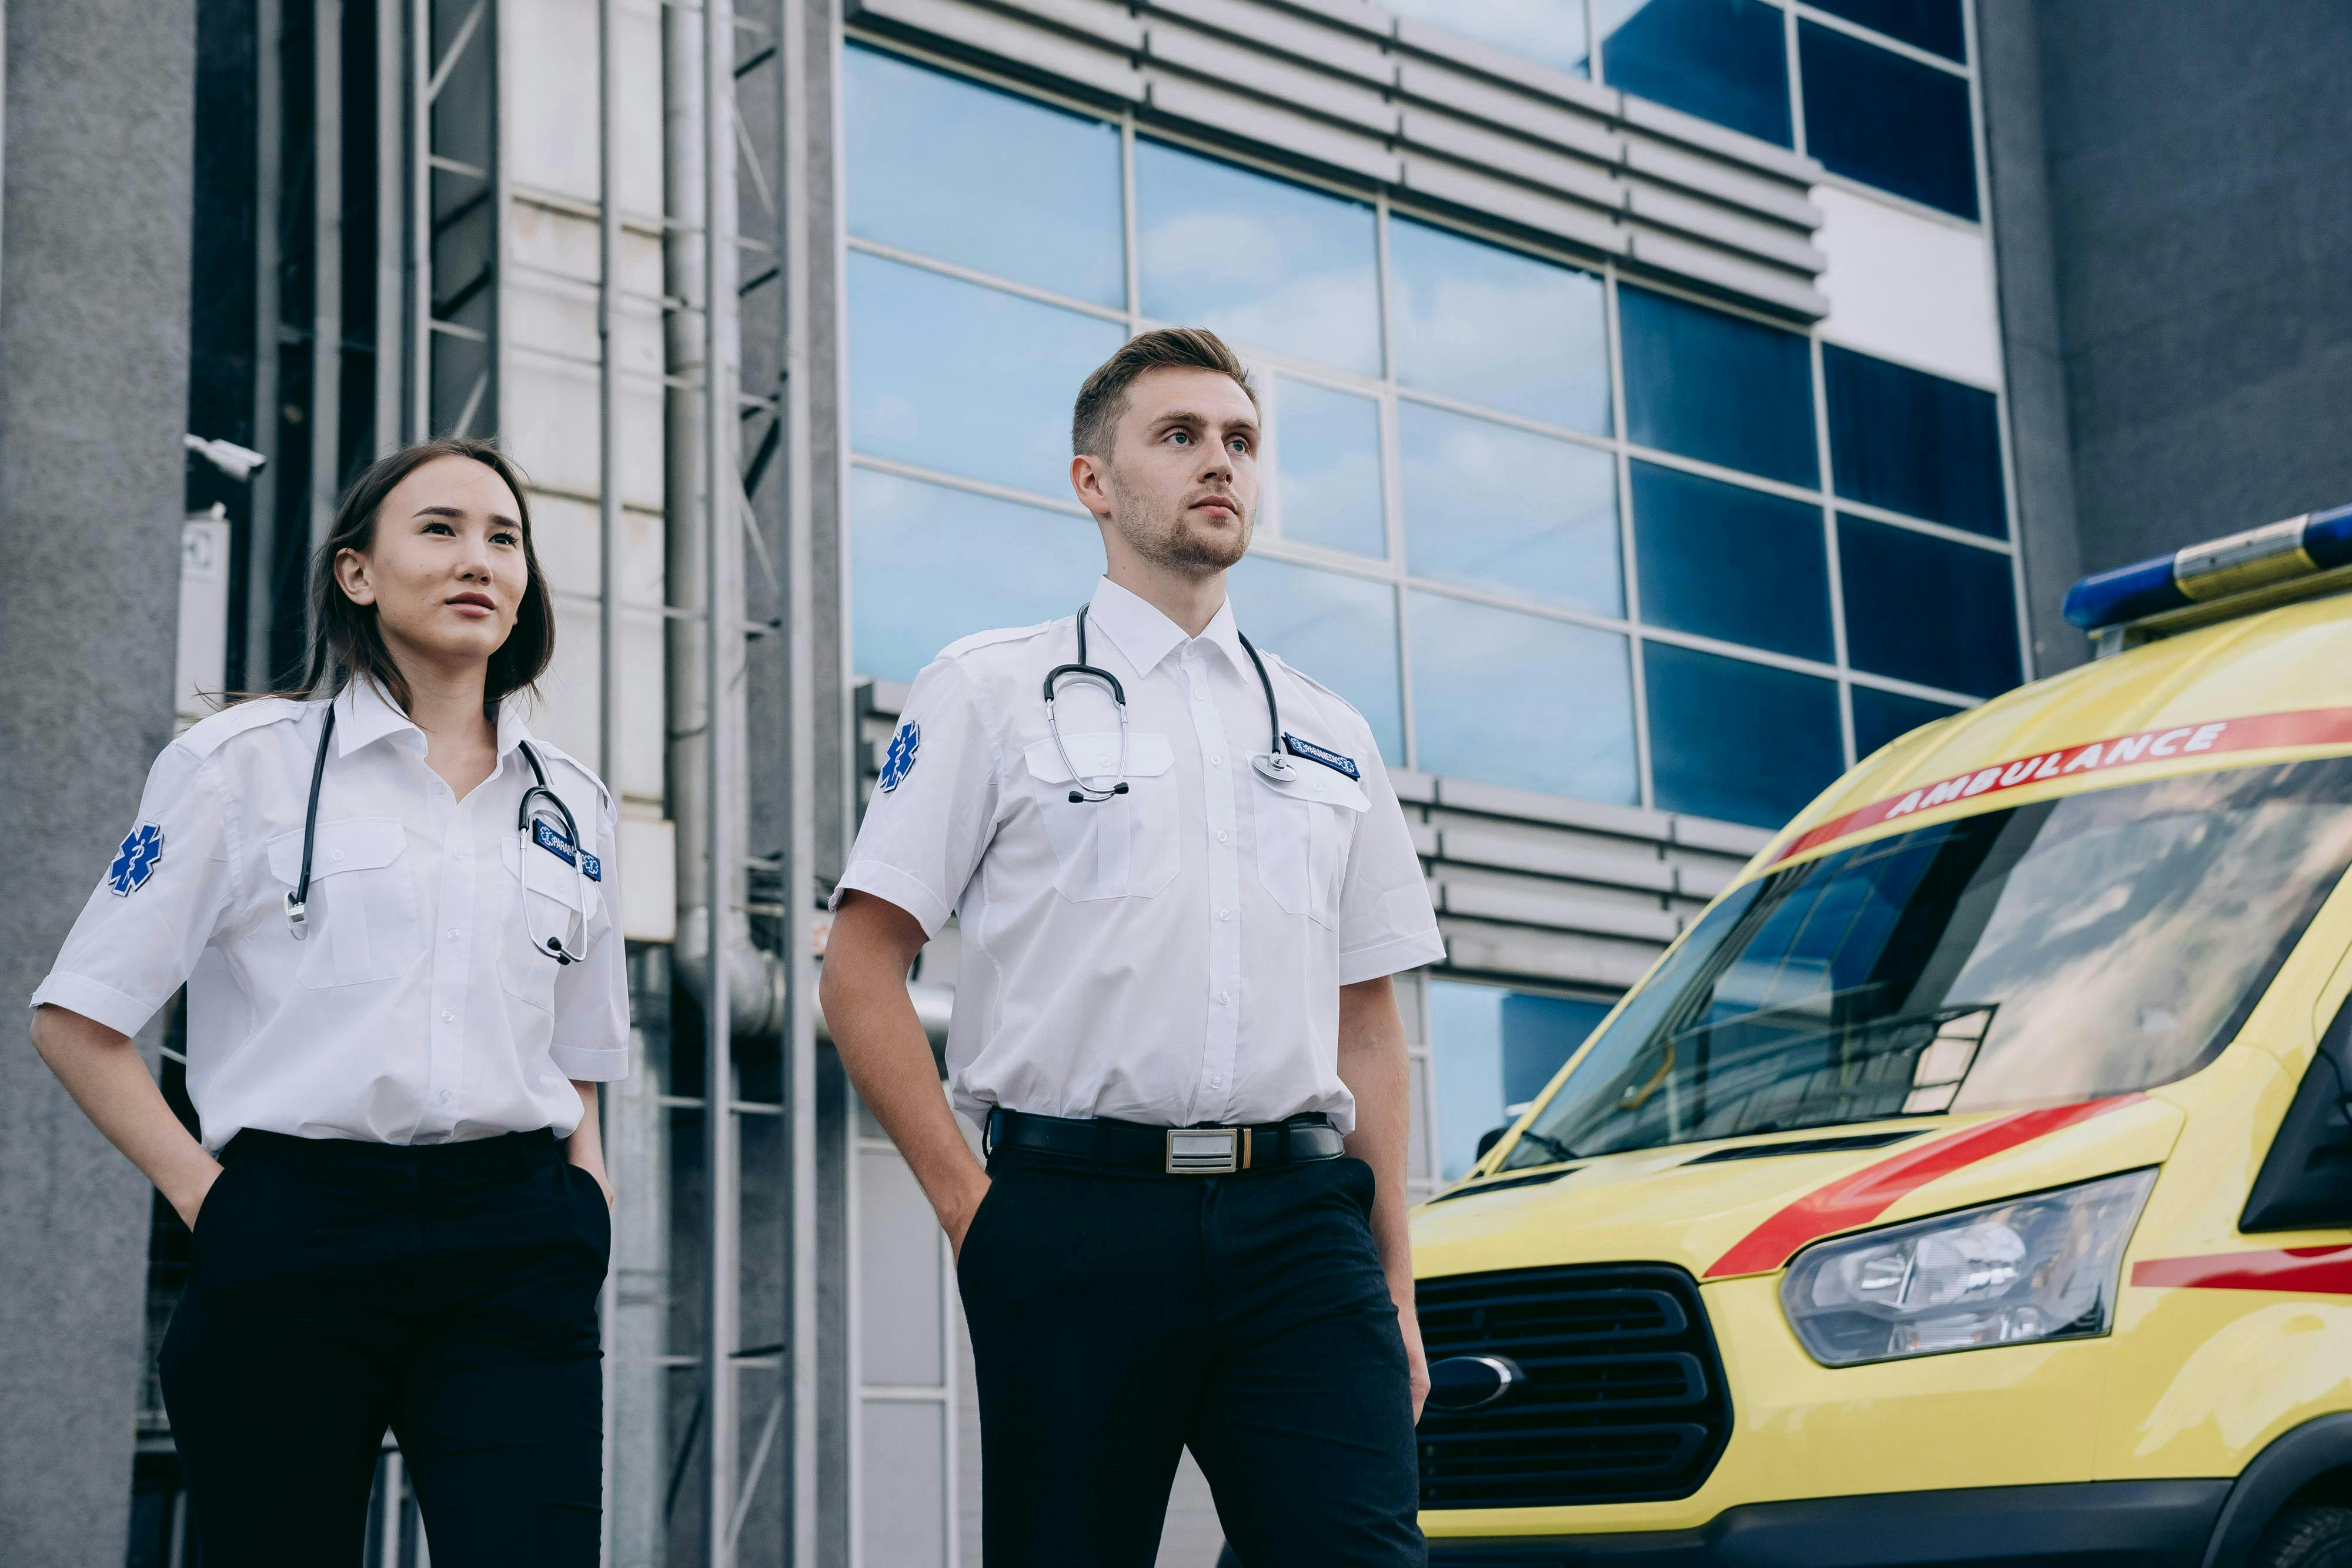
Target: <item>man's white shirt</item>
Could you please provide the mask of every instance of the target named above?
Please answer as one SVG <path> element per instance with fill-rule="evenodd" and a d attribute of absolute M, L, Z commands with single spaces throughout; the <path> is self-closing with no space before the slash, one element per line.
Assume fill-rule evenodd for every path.
<path fill-rule="evenodd" d="M 572 1081 L 625 1077 L 629 1028 L 623 936 L 615 927 L 614 805 L 595 775 L 557 749 L 532 739 L 552 789 L 569 808 L 601 880 L 586 880 L 548 849 L 519 842 L 517 813 L 532 776 L 518 747 L 529 736 L 510 699 L 499 714 L 496 770 L 461 801 L 425 763 L 425 735 L 363 680 L 332 699 L 337 721 L 320 789 L 305 940 L 291 935 L 284 905 L 299 875 L 302 828 L 327 701 L 253 700 L 201 721 L 165 749 L 152 768 L 136 822 L 34 997 L 134 1035 L 184 982 L 187 987 L 187 1086 L 206 1147 L 217 1151 L 241 1128 L 402 1144 L 445 1142 L 548 1126 L 568 1137 L 583 1113 Z M 524 905 L 540 933 L 577 941 L 585 912 L 584 956 L 566 967 L 530 948 Z"/>
<path fill-rule="evenodd" d="M 1136 594 L 1102 579 L 1087 615 L 1089 662 L 1118 678 L 1129 703 L 1125 795 L 1073 803 L 1064 748 L 1087 786 L 1108 789 L 1118 774 L 1120 729 L 1109 694 L 1074 677 L 1056 687 L 1062 749 L 1048 734 L 1043 688 L 1049 670 L 1076 661 L 1075 618 L 970 636 L 950 646 L 916 677 L 835 903 L 854 888 L 906 909 L 930 935 L 958 914 L 962 948 L 946 1061 L 953 1103 L 977 1119 L 991 1106 L 1066 1117 L 1107 1117 L 1161 1125 L 1262 1123 L 1319 1111 L 1350 1132 L 1355 1105 L 1337 1067 L 1339 988 L 1438 960 L 1444 953 L 1420 861 L 1368 724 L 1347 702 L 1260 648 L 1287 735 L 1354 764 L 1360 776 L 1294 756 L 1289 782 L 1268 780 L 1251 763 L 1273 746 L 1266 699 L 1227 603 L 1195 639 Z"/>

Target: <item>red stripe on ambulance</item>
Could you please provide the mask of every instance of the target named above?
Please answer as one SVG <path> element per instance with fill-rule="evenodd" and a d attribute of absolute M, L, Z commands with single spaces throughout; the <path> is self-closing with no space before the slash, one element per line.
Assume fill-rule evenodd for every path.
<path fill-rule="evenodd" d="M 2068 1105 L 2015 1113 L 1969 1127 L 1878 1162 L 1800 1198 L 1757 1227 L 1706 1270 L 1706 1279 L 1774 1271 L 1806 1245 L 1823 1237 L 1863 1227 L 1913 1191 L 1938 1178 L 2016 1146 L 2144 1098 L 2133 1093 Z"/>
<path fill-rule="evenodd" d="M 2094 772 L 2179 757 L 2288 747 L 2352 745 L 2352 706 L 2262 715 L 2147 730 L 2011 759 L 1915 789 L 1825 821 L 1790 840 L 1774 857 L 1774 863 L 1835 840 L 1920 810 L 2081 772 Z"/>
<path fill-rule="evenodd" d="M 2134 1265 L 2130 1281 L 2137 1286 L 2241 1290 L 2316 1294 L 2352 1294 L 2352 1246 L 2327 1245 L 2144 1260 Z"/>

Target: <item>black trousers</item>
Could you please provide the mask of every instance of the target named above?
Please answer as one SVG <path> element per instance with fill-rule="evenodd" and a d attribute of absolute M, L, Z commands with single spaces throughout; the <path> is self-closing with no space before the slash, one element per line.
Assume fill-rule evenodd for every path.
<path fill-rule="evenodd" d="M 1181 1451 L 1189 1446 L 1210 1484 L 1227 1539 L 1244 1568 L 1420 1568 L 1427 1558 L 1417 1523 L 1417 1467 L 1404 1347 L 1368 1223 L 1375 1182 L 1370 1166 L 1351 1157 L 1228 1176 L 1169 1176 L 1053 1165 L 1049 1157 L 1000 1150 L 990 1162 L 991 1187 L 967 1232 L 957 1270 L 973 1347 L 981 1415 L 985 1568 L 1150 1568 Z"/>
<path fill-rule="evenodd" d="M 160 1378 L 207 1565 L 358 1563 L 373 1471 L 385 1429 L 394 1432 L 420 1505 L 435 1568 L 588 1568 L 598 1559 L 601 1506 L 602 1396 L 597 1297 L 610 1256 L 609 1211 L 593 1176 L 566 1162 L 551 1132 L 542 1131 L 448 1145 L 409 1146 L 242 1132 L 224 1150 L 225 1169 L 198 1211 L 189 1278 L 159 1353 Z"/>

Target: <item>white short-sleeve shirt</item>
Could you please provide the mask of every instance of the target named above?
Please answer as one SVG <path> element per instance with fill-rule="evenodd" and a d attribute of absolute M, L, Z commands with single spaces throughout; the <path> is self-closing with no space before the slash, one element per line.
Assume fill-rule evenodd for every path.
<path fill-rule="evenodd" d="M 854 888 L 903 907 L 931 934 L 958 912 L 962 943 L 947 1058 L 953 1103 L 975 1118 L 990 1108 L 1169 1125 L 1263 1123 L 1315 1111 L 1352 1131 L 1354 1100 L 1336 1070 L 1339 988 L 1444 956 L 1423 868 L 1368 724 L 1347 702 L 1260 649 L 1286 731 L 1328 761 L 1291 757 L 1294 779 L 1277 784 L 1251 765 L 1274 744 L 1266 698 L 1226 604 L 1196 639 L 1139 597 L 1103 579 L 1087 612 L 1088 661 L 1119 679 L 1129 705 L 1125 795 L 1074 804 L 1071 776 L 1048 733 L 1042 688 L 1050 669 L 1076 660 L 1075 617 L 967 638 L 948 647 L 915 681 L 835 902 Z M 1108 789 L 1118 770 L 1120 727 L 1107 692 L 1073 679 L 1058 687 L 1057 717 L 1071 763 L 1088 784 Z"/>
<path fill-rule="evenodd" d="M 291 934 L 284 904 L 299 874 L 303 822 L 327 702 L 266 699 L 242 704 L 196 724 L 158 757 L 130 832 L 109 849 L 106 869 L 31 1005 L 54 1004 L 132 1035 L 185 983 L 188 1091 L 206 1148 L 216 1151 L 242 1128 L 398 1144 L 448 1142 L 544 1127 L 568 1137 L 583 1113 L 572 1080 L 617 1080 L 627 1073 L 628 1018 L 624 940 L 615 926 L 614 804 L 594 775 L 562 751 L 530 738 L 510 703 L 499 714 L 497 769 L 461 801 L 426 764 L 425 734 L 363 680 L 334 697 L 335 727 L 320 784 L 304 940 Z M 516 820 L 532 773 L 519 747 L 528 739 L 573 819 L 597 878 L 590 881 L 547 847 L 520 843 Z M 530 947 L 524 903 L 540 934 L 578 943 L 584 904 L 584 956 L 567 967 Z"/>

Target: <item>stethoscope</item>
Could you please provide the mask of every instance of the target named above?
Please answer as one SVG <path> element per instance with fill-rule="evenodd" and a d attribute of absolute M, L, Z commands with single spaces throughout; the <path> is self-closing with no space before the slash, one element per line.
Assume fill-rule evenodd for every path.
<path fill-rule="evenodd" d="M 518 813 L 519 847 L 526 856 L 536 840 L 572 868 L 578 887 L 579 940 L 574 948 L 566 949 L 563 934 L 541 938 L 533 923 L 530 898 L 522 899 L 527 936 L 533 948 L 565 967 L 584 956 L 588 877 L 576 823 L 562 799 L 548 786 L 542 766 L 528 740 L 518 743 L 536 781 L 525 790 Z M 307 904 L 321 782 L 336 718 L 331 703 L 327 708 L 314 761 L 303 831 L 299 874 L 296 887 L 285 896 L 284 908 L 291 934 L 297 941 L 307 939 Z"/>
<path fill-rule="evenodd" d="M 1122 686 L 1114 674 L 1087 663 L 1087 609 L 1082 607 L 1076 613 L 1076 663 L 1055 666 L 1044 679 L 1044 697 L 1048 731 L 1063 766 L 1069 771 L 1074 786 L 1067 799 L 1073 803 L 1102 801 L 1129 792 L 1128 771 L 1129 712 Z M 1088 786 L 1066 748 L 1055 716 L 1056 685 L 1068 677 L 1102 686 L 1113 699 L 1119 727 L 1119 758 L 1115 782 L 1107 789 Z M 1297 768 L 1281 754 L 1282 733 L 1277 703 L 1265 665 L 1245 634 L 1235 633 L 1258 675 L 1267 704 L 1270 730 L 1269 751 L 1252 758 L 1252 765 L 1258 773 L 1276 783 L 1287 783 L 1297 777 Z"/>

